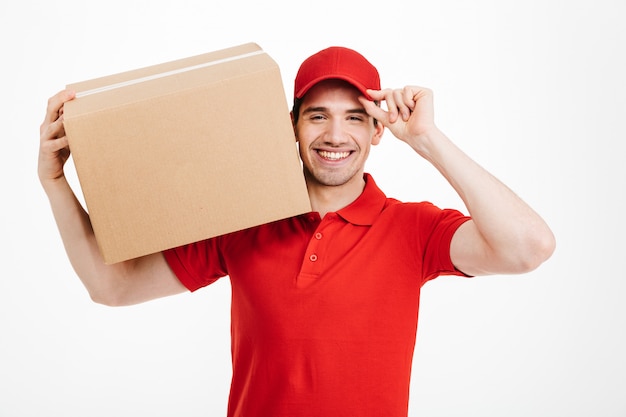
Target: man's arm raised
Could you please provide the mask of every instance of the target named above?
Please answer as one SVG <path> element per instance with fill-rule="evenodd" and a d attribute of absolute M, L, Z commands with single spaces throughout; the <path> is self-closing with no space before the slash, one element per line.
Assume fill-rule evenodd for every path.
<path fill-rule="evenodd" d="M 433 95 L 429 89 L 408 85 L 402 89 L 391 90 L 369 91 L 373 99 L 386 102 L 387 111 L 364 99 L 360 99 L 369 114 L 382 122 L 395 136 L 409 145 L 420 155 L 434 165 L 453 187 L 465 203 L 472 220 L 465 223 L 455 233 L 451 245 L 451 259 L 458 269 L 469 275 L 502 274 L 524 273 L 533 270 L 552 255 L 555 247 L 555 239 L 550 229 L 540 216 L 512 191 L 463 152 L 436 127 L 434 122 Z"/>
<path fill-rule="evenodd" d="M 88 214 L 81 205 L 64 175 L 64 165 L 70 154 L 68 143 L 63 126 L 63 104 L 75 97 L 73 92 L 64 90 L 49 99 L 45 117 L 40 129 L 40 143 L 38 167 L 39 178 L 48 199 L 68 257 L 74 269 L 95 302 L 107 305 L 130 305 L 187 291 L 175 276 L 160 253 L 110 265 L 105 264 L 99 250 Z"/>

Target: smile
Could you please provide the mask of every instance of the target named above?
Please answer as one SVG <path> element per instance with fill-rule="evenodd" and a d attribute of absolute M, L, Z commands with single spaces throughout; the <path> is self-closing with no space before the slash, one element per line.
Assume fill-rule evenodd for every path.
<path fill-rule="evenodd" d="M 318 153 L 322 158 L 327 160 L 334 161 L 338 161 L 346 158 L 352 153 L 350 152 L 337 152 L 323 151 L 322 150 L 318 151 Z"/>

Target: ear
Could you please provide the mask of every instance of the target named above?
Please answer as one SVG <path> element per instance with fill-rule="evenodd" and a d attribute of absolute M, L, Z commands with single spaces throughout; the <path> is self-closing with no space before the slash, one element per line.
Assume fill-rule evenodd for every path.
<path fill-rule="evenodd" d="M 380 142 L 382 138 L 384 131 L 384 125 L 379 121 L 378 120 L 375 126 L 375 131 L 371 141 L 372 146 L 373 145 L 378 145 Z"/>
<path fill-rule="evenodd" d="M 290 115 L 291 121 L 295 136 L 296 140 L 296 142 L 298 142 L 297 131 L 294 117 L 293 112 L 294 111 L 290 111 Z"/>

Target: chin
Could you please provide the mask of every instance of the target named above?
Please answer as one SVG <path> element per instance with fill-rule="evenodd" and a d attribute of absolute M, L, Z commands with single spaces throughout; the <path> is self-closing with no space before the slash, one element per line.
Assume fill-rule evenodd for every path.
<path fill-rule="evenodd" d="M 359 173 L 355 173 L 337 172 L 336 173 L 330 172 L 321 172 L 319 173 L 308 173 L 307 177 L 309 181 L 313 180 L 312 181 L 320 185 L 331 187 L 336 187 L 345 185 L 355 180 L 355 178 Z"/>

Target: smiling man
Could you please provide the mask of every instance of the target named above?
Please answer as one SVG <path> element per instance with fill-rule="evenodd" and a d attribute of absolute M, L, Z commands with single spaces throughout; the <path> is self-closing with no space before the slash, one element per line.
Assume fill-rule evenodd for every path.
<path fill-rule="evenodd" d="M 379 142 L 383 132 L 383 126 L 378 123 L 374 124 L 358 99 L 362 93 L 346 81 L 335 79 L 328 79 L 320 82 L 306 92 L 306 96 L 299 105 L 300 113 L 294 120 L 295 130 L 307 185 L 313 208 L 323 216 L 328 211 L 335 211 L 355 200 L 361 193 L 365 184 L 363 173 L 365 162 L 369 154 L 370 146 Z"/>
<path fill-rule="evenodd" d="M 420 289 L 425 282 L 441 275 L 475 275 L 524 273 L 537 267 L 554 252 L 554 236 L 541 218 L 516 195 L 462 152 L 434 125 L 432 91 L 413 85 L 398 89 L 381 89 L 378 72 L 360 53 L 343 47 L 331 47 L 316 53 L 303 62 L 295 80 L 293 122 L 313 212 L 117 264 L 103 264 L 88 217 L 62 173 L 69 151 L 62 124 L 63 103 L 75 96 L 66 90 L 51 98 L 41 130 L 39 177 L 50 201 L 66 250 L 75 270 L 95 301 L 109 305 L 127 305 L 204 287 L 228 275 L 232 286 L 232 350 L 233 372 L 228 417 L 407 416 L 410 373 L 418 319 Z M 364 168 L 371 146 L 379 143 L 385 128 L 435 166 L 464 201 L 469 216 L 453 209 L 441 209 L 428 202 L 405 203 L 385 196 Z"/>

